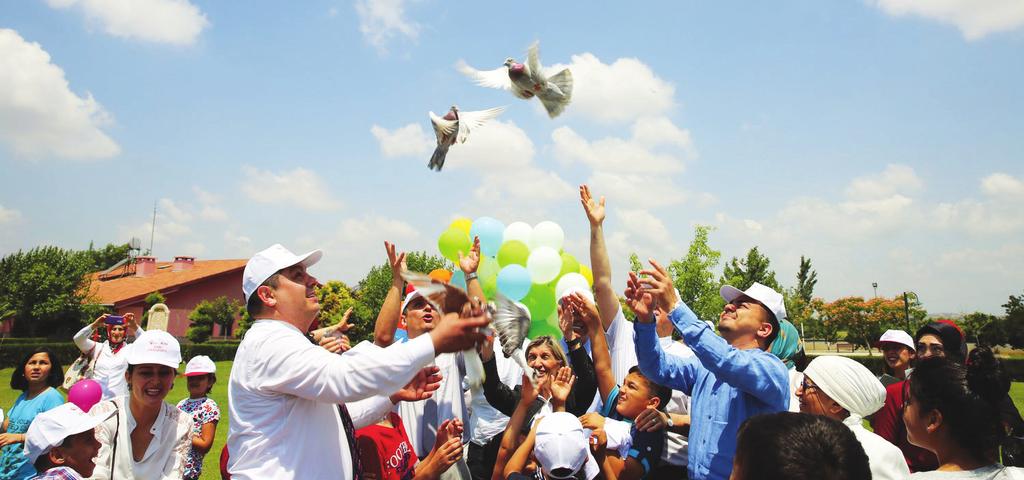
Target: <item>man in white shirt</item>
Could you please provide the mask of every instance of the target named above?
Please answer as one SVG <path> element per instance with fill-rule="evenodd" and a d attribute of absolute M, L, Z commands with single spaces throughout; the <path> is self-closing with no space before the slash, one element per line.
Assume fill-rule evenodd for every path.
<path fill-rule="evenodd" d="M 312 344 L 304 335 L 321 309 L 315 291 L 317 280 L 305 271 L 323 256 L 319 250 L 298 256 L 278 244 L 258 253 L 248 261 L 243 274 L 243 290 L 250 315 L 256 320 L 239 345 L 228 386 L 230 425 L 228 439 L 229 471 L 234 479 L 338 478 L 360 480 L 361 471 L 353 442 L 354 428 L 371 424 L 393 407 L 391 395 L 413 380 L 416 398 L 426 398 L 431 390 L 437 388 L 437 378 L 424 370 L 436 354 L 473 348 L 483 337 L 476 330 L 488 324 L 479 306 L 463 319 L 453 313 L 439 318 L 433 331 L 403 345 L 351 358 L 342 357 Z"/>

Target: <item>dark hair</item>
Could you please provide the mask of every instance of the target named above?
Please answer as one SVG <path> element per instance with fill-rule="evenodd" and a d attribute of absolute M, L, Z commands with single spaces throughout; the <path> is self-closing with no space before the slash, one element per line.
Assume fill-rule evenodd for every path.
<path fill-rule="evenodd" d="M 642 378 L 644 382 L 649 394 L 659 399 L 658 411 L 664 411 L 672 396 L 672 389 L 670 388 L 656 383 L 642 373 L 638 366 L 635 365 L 628 370 L 628 374 L 636 373 Z"/>
<path fill-rule="evenodd" d="M 37 472 L 41 473 L 46 471 L 57 466 L 50 461 L 49 457 L 49 453 L 48 451 L 39 455 L 35 461 L 33 462 L 33 466 Z"/>
<path fill-rule="evenodd" d="M 958 363 L 963 363 L 967 357 L 966 344 L 963 333 L 957 325 L 950 320 L 938 320 L 940 321 L 931 322 L 920 328 L 916 333 L 914 337 L 915 343 L 919 341 L 924 334 L 931 334 L 937 336 L 942 342 L 944 351 L 949 359 Z"/>
<path fill-rule="evenodd" d="M 14 369 L 10 383 L 11 389 L 25 391 L 28 389 L 28 381 L 24 374 L 25 368 L 32 356 L 41 353 L 46 353 L 51 364 L 51 368 L 49 374 L 46 379 L 46 384 L 51 387 L 60 387 L 63 383 L 64 376 L 62 364 L 59 359 L 53 351 L 46 347 L 38 347 L 23 357 L 18 367 Z"/>
<path fill-rule="evenodd" d="M 795 369 L 800 372 L 803 372 L 810 362 L 811 359 L 807 356 L 805 351 L 802 346 L 797 353 L 793 356 L 792 360 L 794 363 Z"/>
<path fill-rule="evenodd" d="M 917 405 L 920 416 L 932 410 L 938 410 L 942 415 L 942 423 L 948 426 L 951 438 L 957 446 L 971 454 L 978 460 L 989 462 L 995 461 L 999 444 L 1005 434 L 1000 419 L 998 405 L 1009 390 L 1009 381 L 991 351 L 983 346 L 971 353 L 974 360 L 966 367 L 943 357 L 930 357 L 919 361 L 909 381 L 910 400 Z"/>
<path fill-rule="evenodd" d="M 868 456 L 851 430 L 840 422 L 827 417 L 793 412 L 781 412 L 750 417 L 739 428 L 737 439 L 736 460 L 742 478 L 803 480 L 824 478 L 838 480 L 871 479 Z"/>
<path fill-rule="evenodd" d="M 217 380 L 216 374 L 214 373 L 208 373 L 206 374 L 205 374 L 209 381 L 208 387 L 206 393 L 207 395 L 211 392 L 213 387 Z"/>
<path fill-rule="evenodd" d="M 247 312 L 251 318 L 255 320 L 263 311 L 263 304 L 260 298 L 254 289 L 247 302 L 246 307 Z M 279 284 L 279 278 L 280 272 L 276 272 L 262 282 L 260 286 L 268 286 L 272 288 L 277 288 Z"/>

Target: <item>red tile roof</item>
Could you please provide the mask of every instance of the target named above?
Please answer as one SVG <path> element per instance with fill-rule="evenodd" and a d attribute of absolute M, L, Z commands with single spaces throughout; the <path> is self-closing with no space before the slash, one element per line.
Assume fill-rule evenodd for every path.
<path fill-rule="evenodd" d="M 90 275 L 91 285 L 90 284 L 91 299 L 94 303 L 121 305 L 142 301 L 147 295 L 155 291 L 160 291 L 165 294 L 184 286 L 212 277 L 228 274 L 244 269 L 247 259 L 215 260 L 195 261 L 191 269 L 173 272 L 173 262 L 156 262 L 156 272 L 146 277 L 135 277 L 133 268 L 127 275 L 106 280 L 100 280 L 100 271 Z M 103 276 L 108 278 L 117 271 Z M 239 283 L 239 296 L 241 296 L 241 287 Z"/>

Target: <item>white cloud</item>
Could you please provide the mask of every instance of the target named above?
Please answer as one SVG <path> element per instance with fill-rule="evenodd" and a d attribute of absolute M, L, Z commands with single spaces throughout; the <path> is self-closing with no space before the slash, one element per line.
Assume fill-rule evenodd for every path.
<path fill-rule="evenodd" d="M 243 172 L 245 177 L 242 186 L 242 191 L 254 202 L 271 204 L 275 203 L 288 205 L 308 210 L 333 210 L 341 207 L 341 203 L 332 196 L 324 182 L 315 172 L 302 168 L 296 168 L 290 171 L 274 172 L 244 165 Z"/>
<path fill-rule="evenodd" d="M 221 200 L 220 196 L 206 191 L 197 186 L 193 186 L 193 192 L 196 198 L 201 204 L 201 209 L 199 213 L 200 218 L 207 221 L 220 222 L 225 221 L 229 218 L 227 213 L 220 205 Z"/>
<path fill-rule="evenodd" d="M 955 250 L 942 253 L 938 260 L 938 266 L 954 274 L 966 272 L 974 272 L 983 274 L 1010 275 L 1018 275 L 1024 268 L 1024 244 L 1006 244 L 994 249 L 981 249 L 970 247 Z"/>
<path fill-rule="evenodd" d="M 423 237 L 417 229 L 404 221 L 370 214 L 359 217 L 344 219 L 325 240 L 319 235 L 315 238 L 301 239 L 297 242 L 305 248 L 322 248 L 325 253 L 322 264 L 316 267 L 318 272 L 330 272 L 331 278 L 346 279 L 352 287 L 372 266 L 382 264 L 386 259 L 382 241 L 386 240 L 396 244 L 400 251 L 406 252 L 424 250 L 436 252 L 436 244 Z"/>
<path fill-rule="evenodd" d="M 375 124 L 371 128 L 371 132 L 378 142 L 382 154 L 387 157 L 421 156 L 427 161 L 437 143 L 435 137 L 428 134 L 419 123 L 411 123 L 394 130 L 389 130 Z"/>
<path fill-rule="evenodd" d="M 573 55 L 569 64 L 557 64 L 550 67 L 551 73 L 567 67 L 571 69 L 574 81 L 572 103 L 567 112 L 604 123 L 627 123 L 643 117 L 651 117 L 665 114 L 674 107 L 675 86 L 654 74 L 651 68 L 636 58 L 620 58 L 609 64 L 604 63 L 590 52 L 577 55 Z"/>
<path fill-rule="evenodd" d="M 374 46 L 381 52 L 385 52 L 387 43 L 397 36 L 401 36 L 413 40 L 417 38 L 421 28 L 419 24 L 407 18 L 405 10 L 409 0 L 357 0 L 355 6 L 360 22 L 360 30 L 367 42 Z"/>
<path fill-rule="evenodd" d="M 868 0 L 869 4 L 881 9 L 890 16 L 899 17 L 911 15 L 930 19 L 956 26 L 968 41 L 977 40 L 989 34 L 1016 29 L 1024 24 L 1024 3 L 1019 0 Z"/>
<path fill-rule="evenodd" d="M 1016 199 L 1024 198 L 1024 181 L 1003 173 L 995 173 L 982 180 L 982 191 L 986 194 L 993 197 L 1011 199 L 1018 198 Z"/>
<path fill-rule="evenodd" d="M 188 46 L 194 44 L 203 30 L 210 25 L 206 17 L 198 7 L 187 0 L 46 0 L 51 8 L 65 9 L 77 6 L 84 14 L 88 20 L 101 26 L 105 33 L 118 37 L 149 42 Z"/>
<path fill-rule="evenodd" d="M 846 189 L 846 196 L 854 200 L 885 198 L 898 194 L 914 194 L 922 190 L 923 184 L 912 168 L 906 165 L 894 164 L 889 164 L 881 174 L 859 177 L 853 180 Z"/>
<path fill-rule="evenodd" d="M 112 157 L 120 152 L 118 145 L 102 131 L 101 127 L 111 123 L 110 116 L 90 94 L 80 97 L 71 91 L 63 70 L 51 62 L 50 56 L 38 43 L 25 41 L 15 30 L 0 29 L 0 141 L 7 144 L 16 155 L 27 158 L 56 157 L 71 159 L 91 159 Z"/>
<path fill-rule="evenodd" d="M 119 236 L 124 239 L 135 237 L 143 239 L 143 246 L 148 248 L 148 240 L 152 234 L 155 250 L 166 246 L 167 242 L 177 246 L 180 241 L 194 233 L 191 225 L 193 217 L 187 206 L 180 205 L 170 198 L 161 198 L 157 203 L 157 208 L 155 220 L 155 229 L 152 217 L 148 218 L 133 225 L 120 225 L 119 230 Z M 165 252 L 169 254 L 179 254 L 181 253 Z"/>
<path fill-rule="evenodd" d="M 18 210 L 5 207 L 2 205 L 0 205 L 0 225 L 11 223 L 20 220 L 22 215 Z"/>

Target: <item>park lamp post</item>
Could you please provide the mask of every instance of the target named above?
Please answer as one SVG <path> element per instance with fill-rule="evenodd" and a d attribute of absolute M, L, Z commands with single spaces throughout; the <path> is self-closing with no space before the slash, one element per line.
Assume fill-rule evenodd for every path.
<path fill-rule="evenodd" d="M 872 282 L 872 286 L 874 290 L 874 298 L 877 298 L 877 291 L 878 283 L 876 282 Z"/>
<path fill-rule="evenodd" d="M 913 296 L 915 299 L 915 301 L 919 301 L 919 298 L 917 294 L 911 291 L 904 291 L 903 293 L 905 318 L 906 328 L 908 333 L 913 333 L 910 329 L 909 314 L 909 303 L 908 296 Z"/>

